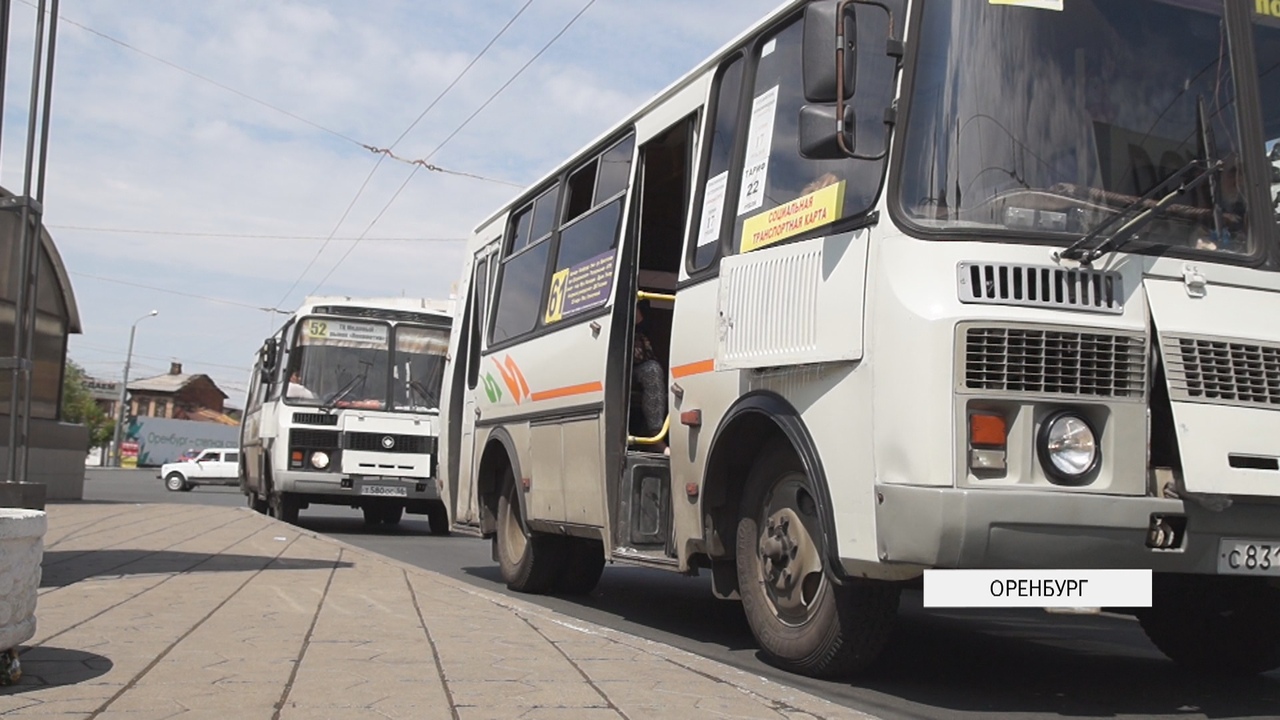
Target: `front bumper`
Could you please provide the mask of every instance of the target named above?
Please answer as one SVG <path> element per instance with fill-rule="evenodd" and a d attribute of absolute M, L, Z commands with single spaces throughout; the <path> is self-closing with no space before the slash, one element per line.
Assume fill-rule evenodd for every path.
<path fill-rule="evenodd" d="M 440 496 L 435 478 L 412 478 L 351 475 L 336 473 L 290 472 L 278 472 L 272 477 L 276 487 L 280 491 L 312 496 L 327 496 L 336 499 L 349 499 L 352 504 L 358 504 L 361 499 L 375 498 L 395 500 L 439 500 Z M 402 496 L 396 492 L 401 489 L 405 492 Z M 378 491 L 366 490 L 379 487 Z"/>
<path fill-rule="evenodd" d="M 1145 497 L 1103 495 L 1074 492 L 954 489 L 882 485 L 876 487 L 883 500 L 877 504 L 878 550 L 882 561 L 941 568 L 1109 569 L 1150 569 L 1158 572 L 1217 573 L 1218 541 L 1223 537 L 1280 540 L 1280 502 L 1237 498 L 1231 506 L 1217 513 L 1191 501 Z M 1146 546 L 1152 514 L 1187 516 L 1186 535 L 1180 550 L 1155 550 Z"/>

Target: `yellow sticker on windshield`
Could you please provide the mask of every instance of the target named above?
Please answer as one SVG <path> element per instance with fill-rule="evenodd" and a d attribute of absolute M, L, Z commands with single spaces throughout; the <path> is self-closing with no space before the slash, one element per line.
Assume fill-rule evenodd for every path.
<path fill-rule="evenodd" d="M 759 249 L 833 222 L 841 217 L 844 203 L 845 180 L 839 180 L 782 205 L 752 217 L 744 221 L 739 251 L 744 253 Z M 834 176 L 827 175 L 818 182 L 835 181 Z"/>
<path fill-rule="evenodd" d="M 1008 5 L 1058 11 L 1064 11 L 1064 0 L 988 0 L 991 5 Z"/>

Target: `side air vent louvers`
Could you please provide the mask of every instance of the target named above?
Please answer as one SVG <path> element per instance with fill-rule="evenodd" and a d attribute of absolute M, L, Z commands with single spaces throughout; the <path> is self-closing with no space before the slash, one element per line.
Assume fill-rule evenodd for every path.
<path fill-rule="evenodd" d="M 1146 381 L 1146 354 L 1144 337 L 1139 335 L 1009 327 L 969 327 L 964 330 L 963 389 L 974 391 L 1062 396 L 1097 397 L 1140 400 L 1144 398 Z"/>
<path fill-rule="evenodd" d="M 1162 340 L 1172 399 L 1207 403 L 1280 408 L 1280 346 L 1225 340 L 1226 339 L 1165 335 Z"/>
<path fill-rule="evenodd" d="M 958 268 L 958 289 L 961 302 L 975 304 L 990 304 L 1073 309 L 1095 312 L 1118 314 L 1123 312 L 1124 297 L 1121 274 L 1112 271 L 988 263 L 959 263 Z"/>

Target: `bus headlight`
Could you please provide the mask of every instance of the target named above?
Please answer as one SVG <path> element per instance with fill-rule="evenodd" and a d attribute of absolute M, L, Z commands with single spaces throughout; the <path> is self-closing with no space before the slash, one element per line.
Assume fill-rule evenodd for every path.
<path fill-rule="evenodd" d="M 1062 411 L 1049 416 L 1043 423 L 1039 435 L 1038 449 L 1042 466 L 1051 479 L 1063 483 L 1079 483 L 1098 466 L 1099 452 L 1096 434 L 1089 422 L 1080 415 L 1071 411 Z"/>
<path fill-rule="evenodd" d="M 330 459 L 327 453 L 320 451 L 316 451 L 311 454 L 310 459 L 311 464 L 314 468 L 322 470 L 328 467 Z"/>

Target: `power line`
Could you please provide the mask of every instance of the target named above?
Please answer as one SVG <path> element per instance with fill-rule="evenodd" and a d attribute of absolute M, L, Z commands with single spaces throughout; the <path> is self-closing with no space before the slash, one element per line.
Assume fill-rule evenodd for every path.
<path fill-rule="evenodd" d="M 76 342 L 75 345 L 77 350 L 87 350 L 110 353 L 123 357 L 127 354 L 118 350 L 118 349 L 95 345 L 86 343 Z M 234 370 L 247 370 L 251 368 L 252 363 L 247 363 L 243 365 L 231 365 L 200 361 L 201 362 L 191 364 L 203 367 L 203 366 Z M 143 354 L 134 352 L 132 357 L 170 362 L 175 362 L 174 357 L 166 357 Z"/>
<path fill-rule="evenodd" d="M 207 296 L 129 281 L 76 271 L 67 271 L 72 275 L 160 292 L 218 303 L 272 313 L 285 314 L 292 314 L 287 311 L 272 307 L 262 307 L 226 299 Z"/>
<path fill-rule="evenodd" d="M 384 158 L 389 157 L 398 159 L 391 150 L 411 131 L 472 68 L 492 47 L 534 1 L 528 0 L 499 30 L 462 71 L 455 77 L 453 81 L 438 94 L 427 107 L 400 135 L 391 146 L 384 151 L 374 148 L 370 148 L 379 154 L 379 158 L 340 217 L 330 234 L 280 300 L 275 305 L 283 305 L 288 298 L 319 259 L 333 237 L 345 221 L 378 170 Z M 428 166 L 425 158 L 420 164 L 413 162 L 414 170 L 408 177 L 412 178 L 419 168 Z M 349 248 L 339 264 L 351 253 Z M 361 241 L 357 237 L 356 244 Z"/>
<path fill-rule="evenodd" d="M 504 91 L 531 65 L 563 35 L 567 32 L 590 7 L 595 4 L 596 0 L 589 0 L 580 11 L 527 62 L 505 83 L 496 91 L 470 116 L 428 155 L 422 160 L 428 161 L 438 153 L 477 116 Z"/>
<path fill-rule="evenodd" d="M 589 0 L 586 4 L 534 55 L 501 86 L 491 96 L 428 155 L 421 161 L 425 164 L 438 153 L 476 117 L 485 109 L 574 25 L 578 20 L 597 0 Z M 361 238 L 369 232 L 395 201 L 416 174 L 419 166 L 415 166 L 413 170 L 384 206 L 361 234 Z M 311 294 L 315 293 L 342 264 L 360 243 L 361 239 L 357 239 L 338 261 L 312 290 Z"/>
<path fill-rule="evenodd" d="M 330 238 L 323 236 L 222 233 L 190 231 L 153 230 L 66 225 L 45 225 L 46 229 L 81 231 L 107 233 L 189 237 L 201 237 L 235 239 L 312 240 L 321 240 L 330 239 L 342 241 L 356 240 L 357 236 L 334 237 Z M 367 242 L 413 242 L 436 243 L 464 243 L 467 238 L 399 237 L 378 237 L 376 238 L 363 238 Z"/>
<path fill-rule="evenodd" d="M 157 62 L 273 111 L 281 114 L 375 154 L 386 156 L 384 150 L 363 142 L 263 100 L 137 47 L 131 44 L 59 14 L 59 20 Z M 423 167 L 434 172 L 470 178 L 505 185 L 516 185 L 511 182 L 427 164 L 423 161 L 409 160 L 391 154 L 392 159 L 409 164 Z M 28 0 L 19 1 L 32 8 L 38 9 L 36 5 Z"/>

